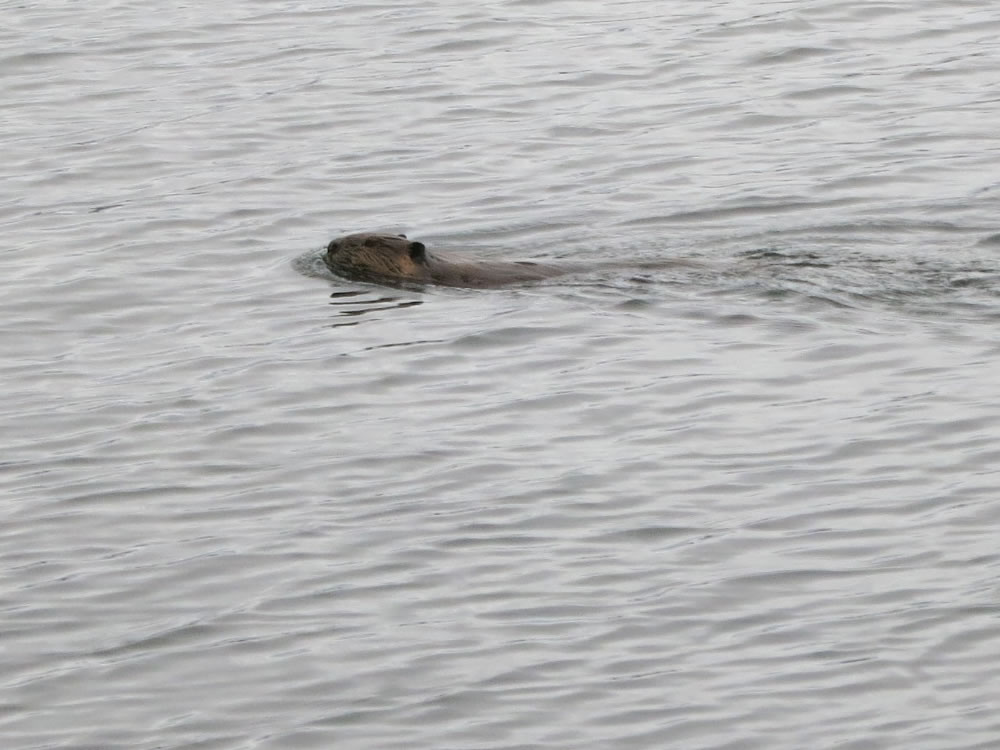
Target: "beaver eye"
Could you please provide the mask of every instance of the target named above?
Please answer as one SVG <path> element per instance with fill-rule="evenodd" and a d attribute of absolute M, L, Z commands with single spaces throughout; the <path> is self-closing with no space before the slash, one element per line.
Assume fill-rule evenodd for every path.
<path fill-rule="evenodd" d="M 421 262 L 426 262 L 426 249 L 424 244 L 418 241 L 410 242 L 409 249 L 410 256 L 414 261 Z"/>
<path fill-rule="evenodd" d="M 405 239 L 408 237 L 404 234 L 398 234 L 399 237 Z"/>
<path fill-rule="evenodd" d="M 327 248 L 327 253 L 332 253 L 337 251 L 339 247 L 339 242 L 336 240 L 332 240 L 329 244 Z"/>

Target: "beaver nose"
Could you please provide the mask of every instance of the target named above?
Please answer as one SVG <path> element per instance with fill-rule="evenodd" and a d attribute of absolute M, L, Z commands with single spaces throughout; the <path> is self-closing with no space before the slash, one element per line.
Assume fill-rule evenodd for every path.
<path fill-rule="evenodd" d="M 337 240 L 333 240 L 328 244 L 327 249 L 327 253 L 331 254 L 337 251 L 339 245 Z"/>

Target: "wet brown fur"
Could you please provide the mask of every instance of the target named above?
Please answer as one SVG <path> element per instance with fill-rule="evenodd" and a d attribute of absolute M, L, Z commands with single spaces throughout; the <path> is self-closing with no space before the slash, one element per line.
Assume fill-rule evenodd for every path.
<path fill-rule="evenodd" d="M 351 279 L 393 285 L 413 283 L 475 288 L 494 287 L 540 280 L 567 273 L 572 269 L 526 261 L 508 262 L 479 260 L 431 252 L 421 243 L 409 240 L 403 235 L 372 233 L 358 233 L 331 240 L 322 259 L 335 274 Z"/>

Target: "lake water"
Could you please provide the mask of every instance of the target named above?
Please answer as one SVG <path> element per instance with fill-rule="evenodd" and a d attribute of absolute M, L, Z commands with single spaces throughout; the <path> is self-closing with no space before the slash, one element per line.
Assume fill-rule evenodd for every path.
<path fill-rule="evenodd" d="M 588 749 L 626 748 L 983 750 L 1000 746 L 1000 16 L 991 0 L 704 2 L 561 0 L 174 3 L 4 3 L 0 42 L 0 243 L 0 373 L 0 746 L 17 750 Z M 593 261 L 605 269 L 506 290 L 390 289 L 333 278 L 314 262 L 331 236 L 369 230 L 405 232 L 429 245 L 498 258 Z M 653 271 L 633 264 L 670 258 L 685 264 Z"/>

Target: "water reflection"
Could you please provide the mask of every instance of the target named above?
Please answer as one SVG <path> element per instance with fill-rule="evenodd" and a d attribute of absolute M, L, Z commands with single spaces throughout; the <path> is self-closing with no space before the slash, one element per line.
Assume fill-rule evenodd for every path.
<path fill-rule="evenodd" d="M 409 299 L 396 296 L 388 296 L 363 290 L 351 290 L 349 291 L 333 292 L 330 296 L 332 300 L 329 304 L 337 308 L 336 313 L 340 316 L 356 317 L 374 312 L 412 307 L 424 304 L 422 299 Z M 358 320 L 333 323 L 333 327 L 357 325 Z"/>

